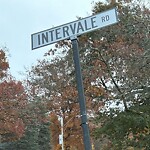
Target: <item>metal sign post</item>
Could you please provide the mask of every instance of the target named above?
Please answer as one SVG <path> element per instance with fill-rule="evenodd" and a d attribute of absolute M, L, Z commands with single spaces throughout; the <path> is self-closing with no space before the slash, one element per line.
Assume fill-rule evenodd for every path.
<path fill-rule="evenodd" d="M 85 150 L 90 150 L 92 149 L 91 146 L 90 138 L 89 129 L 87 121 L 87 117 L 86 108 L 84 92 L 82 76 L 80 62 L 78 47 L 78 44 L 77 37 L 71 37 L 72 46 L 73 50 L 73 57 L 75 66 L 76 78 L 77 82 L 78 98 L 79 103 L 80 107 L 80 110 L 81 124 L 83 132 L 83 138 Z"/>

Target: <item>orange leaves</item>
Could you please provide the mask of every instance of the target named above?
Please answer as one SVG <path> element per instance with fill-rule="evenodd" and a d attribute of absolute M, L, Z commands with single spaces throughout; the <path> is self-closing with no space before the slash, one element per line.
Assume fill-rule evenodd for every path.
<path fill-rule="evenodd" d="M 5 58 L 5 54 L 3 50 L 1 48 L 0 53 L 0 60 L 4 59 Z"/>
<path fill-rule="evenodd" d="M 0 132 L 0 133 L 2 137 L 2 141 L 8 141 L 9 137 L 9 135 L 6 139 L 5 134 L 8 133 L 9 133 L 13 135 L 12 139 L 13 138 L 17 139 L 16 140 L 21 137 L 23 136 L 25 130 L 25 126 L 22 120 L 23 119 L 17 118 L 9 118 L 7 117 L 4 121 L 3 123 L 1 120 L 0 125 L 1 127 Z M 10 140 L 11 142 L 11 139 Z"/>
<path fill-rule="evenodd" d="M 3 101 L 7 99 L 10 100 L 10 99 L 13 100 L 17 98 L 19 100 L 25 100 L 26 96 L 24 92 L 24 89 L 21 83 L 22 82 L 8 81 L 10 82 L 5 81 L 1 83 L 0 84 L 0 99 L 4 100 Z"/>
<path fill-rule="evenodd" d="M 59 146 L 58 147 L 59 142 L 58 144 L 59 139 L 58 138 L 61 131 L 60 126 L 60 121 L 59 123 L 58 118 L 56 114 L 54 113 L 52 113 L 49 115 L 51 124 L 50 123 L 51 137 L 51 142 L 53 146 L 53 149 L 57 150 Z"/>
<path fill-rule="evenodd" d="M 105 92 L 103 88 L 102 87 L 92 86 L 92 85 L 88 87 L 86 91 L 87 94 L 93 95 L 93 97 L 97 97 L 100 96 L 105 95 Z"/>
<path fill-rule="evenodd" d="M 63 91 L 62 95 L 62 99 L 69 99 L 70 98 L 71 99 L 75 97 L 77 97 L 77 92 L 75 87 L 68 86 L 64 88 Z"/>
<path fill-rule="evenodd" d="M 3 140 L 5 141 L 19 138 L 23 135 L 24 131 L 24 124 L 21 118 L 20 117 L 20 113 L 22 109 L 26 106 L 27 100 L 26 93 L 25 95 L 24 89 L 21 82 L 17 82 L 12 80 L 8 81 L 5 81 L 1 83 L 0 84 L 0 105 L 1 109 L 0 116 L 0 122 L 1 130 L 0 130 L 2 137 L 2 142 Z M 8 133 L 13 135 L 10 139 L 9 136 L 6 138 L 5 137 L 5 133 Z"/>
<path fill-rule="evenodd" d="M 4 77 L 6 75 L 5 72 L 9 67 L 9 65 L 7 61 L 6 60 L 5 52 L 1 49 L 0 52 L 0 78 Z"/>
<path fill-rule="evenodd" d="M 45 54 L 44 56 L 55 56 L 53 55 L 58 54 L 58 50 L 59 48 L 59 52 L 60 54 L 60 50 L 63 55 L 70 47 L 71 49 L 71 42 L 67 40 L 62 40 L 64 41 L 60 41 L 55 44 L 55 48 L 51 49 L 46 53 Z"/>
<path fill-rule="evenodd" d="M 82 133 L 80 123 L 81 125 L 80 118 L 76 116 L 73 116 L 73 114 L 69 116 L 64 118 L 64 128 L 63 126 L 64 132 L 64 139 L 65 147 L 67 147 L 71 149 L 73 147 L 77 149 L 79 149 L 78 146 L 79 144 L 81 149 L 83 147 L 82 138 Z"/>
<path fill-rule="evenodd" d="M 9 68 L 9 64 L 6 62 L 1 62 L 0 67 L 2 70 L 7 70 Z"/>
<path fill-rule="evenodd" d="M 75 87 L 73 86 L 69 86 L 69 85 L 63 88 L 62 89 L 60 96 L 54 96 L 53 99 L 53 104 L 55 108 L 56 113 L 51 113 L 50 117 L 51 123 L 50 129 L 51 129 L 52 138 L 52 142 L 54 145 L 54 149 L 59 149 L 60 144 L 59 146 L 58 139 L 60 133 L 61 135 L 61 130 L 60 121 L 58 121 L 58 116 L 55 114 L 63 115 L 64 125 L 63 124 L 64 136 L 64 141 L 65 147 L 66 149 L 74 145 L 76 148 L 79 143 L 81 145 L 82 138 L 80 138 L 80 141 L 75 140 L 77 136 L 82 136 L 81 131 L 80 122 L 80 118 L 76 117 L 79 113 L 79 106 L 77 103 L 77 92 Z M 62 113 L 64 114 L 60 114 L 60 111 L 64 112 Z M 58 98 L 59 102 L 60 103 L 55 102 L 57 101 Z M 56 100 L 54 100 L 55 98 Z"/>
<path fill-rule="evenodd" d="M 93 66 L 94 64 L 95 68 L 97 67 L 102 70 L 106 69 L 106 64 L 102 61 L 98 59 L 97 59 L 93 61 Z"/>

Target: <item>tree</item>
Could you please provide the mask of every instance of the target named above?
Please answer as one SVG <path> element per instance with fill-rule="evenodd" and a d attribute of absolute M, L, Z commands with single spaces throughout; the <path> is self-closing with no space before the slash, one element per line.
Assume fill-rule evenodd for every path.
<path fill-rule="evenodd" d="M 49 122 L 48 117 L 46 114 L 47 110 L 46 112 L 45 104 L 41 101 L 35 96 L 34 99 L 29 99 L 29 101 L 27 105 L 26 104 L 26 109 L 24 110 L 25 116 L 24 114 L 23 119 L 26 125 L 26 129 L 23 137 L 14 143 L 14 149 L 18 150 L 22 149 L 27 150 L 29 149 L 34 150 L 43 150 L 41 149 L 47 150 L 51 149 L 50 141 L 50 137 Z"/>
<path fill-rule="evenodd" d="M 31 85 L 35 87 L 36 95 L 37 95 L 41 98 L 40 99 L 45 101 L 45 104 L 47 104 L 47 111 L 49 112 L 53 112 L 56 116 L 62 116 L 64 120 L 64 138 L 65 148 L 69 149 L 72 148 L 83 149 L 82 134 L 80 124 L 79 107 L 75 82 L 73 63 L 71 59 L 69 58 L 69 54 L 65 57 L 60 59 L 57 59 L 57 58 L 50 62 L 45 60 L 41 61 L 37 66 L 33 67 L 30 73 L 30 79 Z M 100 87 L 93 85 L 87 84 L 85 90 L 87 94 L 87 105 L 90 109 L 89 110 L 89 115 L 93 114 L 97 109 L 103 105 L 100 101 L 96 100 L 90 101 L 93 99 L 97 96 L 99 96 L 103 95 L 104 90 Z M 52 137 L 53 139 L 52 139 L 54 147 L 57 147 L 59 143 L 58 142 L 58 136 L 55 135 L 59 135 L 61 131 L 59 130 L 56 131 L 52 129 L 53 127 L 51 127 Z M 56 124 L 60 124 L 56 118 L 54 125 L 54 129 L 56 129 Z M 90 107 L 94 108 L 93 109 L 92 112 Z M 53 126 L 53 124 L 50 125 Z"/>
<path fill-rule="evenodd" d="M 26 93 L 23 85 L 22 82 L 14 80 L 12 76 L 8 73 L 9 65 L 6 55 L 6 51 L 1 49 L 0 52 L 0 97 L 0 106 L 1 110 L 0 115 L 0 127 L 1 125 L 0 132 L 0 142 L 2 145 L 1 149 L 2 148 L 7 149 L 12 142 L 16 141 L 22 137 L 25 131 L 25 124 L 22 117 L 24 113 L 23 112 L 24 108 L 25 109 L 27 102 L 27 95 Z"/>
<path fill-rule="evenodd" d="M 27 126 L 26 129 L 25 135 L 19 140 L 15 142 L 10 144 L 6 149 L 11 150 L 21 150 L 19 149 L 24 150 L 49 150 L 51 149 L 50 144 L 50 137 L 49 128 L 49 124 L 45 123 L 41 124 L 40 126 L 30 125 Z"/>
<path fill-rule="evenodd" d="M 6 59 L 6 55 L 4 50 L 0 49 L 0 79 L 2 79 L 5 75 L 6 77 L 6 72 L 9 67 L 9 65 Z"/>
<path fill-rule="evenodd" d="M 38 149 L 43 150 L 50 150 L 51 149 L 50 138 L 50 130 L 49 129 L 50 123 L 43 123 L 40 127 L 40 129 L 38 137 L 38 143 L 40 148 Z"/>
<path fill-rule="evenodd" d="M 45 104 L 38 100 L 38 99 L 35 95 L 33 100 L 32 94 L 33 96 L 34 94 L 34 89 L 26 89 L 31 87 L 29 86 L 25 86 L 24 82 L 24 87 L 22 82 L 14 80 L 13 77 L 6 71 L 9 69 L 9 65 L 6 58 L 5 52 L 2 50 L 0 50 L 0 80 L 1 78 L 0 85 L 0 106 L 1 110 L 0 115 L 0 127 L 1 125 L 0 134 L 0 143 L 4 143 L 2 145 L 2 149 L 9 150 L 32 149 L 36 149 L 43 150 L 50 149 L 50 137 L 48 120 L 46 119 Z"/>
<path fill-rule="evenodd" d="M 98 72 L 102 72 L 99 81 L 103 84 L 105 88 L 111 92 L 113 96 L 110 100 L 110 102 L 114 101 L 117 105 L 123 101 L 123 105 L 126 111 L 118 114 L 118 110 L 111 109 L 105 114 L 100 114 L 96 121 L 99 127 L 95 130 L 95 135 L 97 138 L 107 140 L 107 142 L 113 144 L 114 149 L 125 149 L 129 146 L 141 148 L 149 149 L 149 130 L 149 113 L 145 110 L 149 109 L 149 100 L 150 98 L 148 90 L 149 90 L 149 76 L 150 70 L 148 66 L 150 61 L 149 56 L 150 48 L 149 41 L 149 30 L 148 23 L 150 10 L 144 6 L 140 5 L 139 3 L 132 5 L 129 2 L 127 6 L 121 1 L 115 4 L 118 8 L 120 21 L 117 25 L 106 28 L 101 31 L 93 33 L 88 34 L 88 39 L 86 36 L 86 44 L 89 50 L 88 57 L 86 56 L 85 65 L 89 64 L 87 71 L 94 71 L 94 64 L 99 67 Z M 93 10 L 95 14 L 100 11 L 111 7 L 111 5 L 105 5 L 97 2 Z M 133 137 L 129 141 L 129 135 Z M 87 50 L 87 47 L 83 46 L 85 50 Z M 98 75 L 94 78 L 98 79 Z M 143 142 L 143 139 L 148 142 Z M 85 54 L 83 51 L 83 58 Z M 88 62 L 94 62 L 93 64 Z M 109 143 L 108 145 L 112 147 Z M 88 41 L 90 41 L 88 45 Z M 137 144 L 137 140 L 139 144 Z M 108 149 L 111 147 L 107 147 Z"/>
<path fill-rule="evenodd" d="M 149 86 L 148 85 L 149 78 L 146 76 L 149 74 L 149 70 L 145 69 L 149 66 L 147 64 L 143 65 L 140 64 L 141 60 L 143 60 L 145 56 L 144 51 L 148 52 L 149 50 L 146 48 L 149 44 L 149 39 L 147 35 L 149 29 L 145 27 L 148 25 L 147 16 L 148 10 L 145 8 L 144 12 L 142 12 L 143 16 L 140 18 L 140 13 L 143 9 L 135 5 L 136 8 L 129 8 L 129 6 L 124 6 L 120 3 L 115 4 L 118 5 L 119 16 L 120 22 L 117 24 L 92 33 L 87 34 L 83 39 L 83 41 L 81 37 L 81 43 L 82 43 L 81 47 L 83 47 L 81 51 L 85 63 L 86 71 L 91 73 L 91 77 L 93 81 L 98 80 L 96 82 L 104 86 L 107 90 L 110 90 L 116 93 L 117 97 L 120 96 L 120 99 L 123 101 L 125 109 L 127 109 L 126 102 L 131 100 L 127 96 L 130 91 L 137 91 L 143 85 Z M 96 13 L 112 7 L 111 5 L 105 5 L 101 3 L 97 3 L 94 8 L 92 12 Z M 107 86 L 109 81 L 115 86 Z M 146 58 L 147 63 L 150 61 Z M 142 72 L 138 69 L 142 68 Z M 141 75 L 143 73 L 145 78 Z M 130 96 L 132 95 L 130 92 Z M 133 97 L 135 93 L 133 93 Z"/>
<path fill-rule="evenodd" d="M 1 128 L 0 132 L 1 136 L 1 142 L 6 142 L 15 140 L 19 138 L 23 135 L 24 131 L 24 125 L 23 121 L 21 117 L 21 112 L 25 107 L 27 101 L 27 97 L 23 86 L 22 83 L 17 81 L 13 80 L 11 76 L 7 74 L 9 73 L 7 71 L 9 68 L 9 64 L 6 57 L 5 51 L 1 49 L 0 52 L 0 79 L 1 77 L 0 86 L 0 105 L 1 111 L 0 116 L 0 124 Z"/>
<path fill-rule="evenodd" d="M 6 133 L 2 132 L 4 135 L 3 137 L 2 135 L 3 142 L 7 142 L 6 147 L 5 145 L 5 150 L 9 150 L 13 149 L 18 150 L 22 149 L 23 150 L 29 150 L 27 149 L 35 150 L 50 149 L 50 135 L 48 119 L 46 119 L 45 108 L 43 104 L 36 99 L 37 100 L 31 101 L 30 102 L 31 98 L 26 104 L 24 108 L 18 106 L 18 108 L 21 108 L 23 109 L 21 110 L 18 109 L 17 108 L 17 105 L 14 105 L 15 109 L 17 110 L 16 113 L 17 117 L 11 115 L 14 115 L 12 113 L 10 114 L 9 110 L 5 110 L 7 118 L 7 123 L 5 120 L 5 127 L 1 128 L 6 130 L 7 129 L 8 131 L 6 132 L 10 134 L 8 136 L 4 141 L 4 137 L 5 135 L 6 138 Z M 21 120 L 23 123 L 23 127 L 18 125 L 18 128 L 16 128 L 16 126 L 15 122 L 18 116 L 20 116 Z M 11 129 L 11 132 L 10 130 L 6 125 L 6 123 L 8 124 Z M 10 115 L 11 116 L 10 120 L 8 120 L 8 115 Z M 13 86 L 9 86 L 12 87 L 15 92 L 15 88 Z M 14 119 L 15 119 L 12 124 L 11 120 Z M 19 133 L 19 137 L 17 133 L 17 136 L 15 132 Z M 10 103 L 10 99 L 9 98 L 8 104 Z M 18 104 L 20 102 L 15 102 Z M 13 135 L 11 138 L 10 135 Z M 22 97 L 21 100 L 23 100 Z M 18 130 L 21 129 L 23 130 Z M 15 127 L 15 131 L 14 129 Z M 13 129 L 13 133 L 12 131 Z"/>
<path fill-rule="evenodd" d="M 31 126 L 27 126 L 25 134 L 22 138 L 17 141 L 12 143 L 9 147 L 8 149 L 13 150 L 13 149 L 20 150 L 20 149 L 25 150 L 29 150 L 27 149 L 34 150 L 39 150 L 38 137 L 38 130 L 37 126 L 29 125 Z"/>
<path fill-rule="evenodd" d="M 118 115 L 112 118 L 110 116 L 104 115 L 102 116 L 101 114 L 101 120 L 103 120 L 102 126 L 101 128 L 97 128 L 94 132 L 94 135 L 98 141 L 103 141 L 103 139 L 107 140 L 106 144 L 105 142 L 106 149 L 110 149 L 110 147 L 113 147 L 113 149 L 126 149 L 129 147 L 140 149 L 144 148 L 145 149 L 149 149 L 150 147 L 149 142 L 150 144 L 150 137 L 149 132 L 150 122 L 149 109 L 147 106 L 141 105 L 143 106 L 132 106 L 130 109 L 130 111 L 124 112 L 119 113 Z M 99 147 L 102 146 L 100 142 L 99 143 Z M 105 122 L 103 119 L 105 116 Z M 99 122 L 97 119 L 97 123 Z"/>
<path fill-rule="evenodd" d="M 13 141 L 19 138 L 23 135 L 24 131 L 24 123 L 21 117 L 21 113 L 22 111 L 25 107 L 27 101 L 25 92 L 21 82 L 11 80 L 9 81 L 5 81 L 1 83 L 0 84 L 0 92 L 1 110 L 1 119 L 0 123 L 1 129 L 0 131 L 1 135 L 1 142 L 4 142 Z"/>

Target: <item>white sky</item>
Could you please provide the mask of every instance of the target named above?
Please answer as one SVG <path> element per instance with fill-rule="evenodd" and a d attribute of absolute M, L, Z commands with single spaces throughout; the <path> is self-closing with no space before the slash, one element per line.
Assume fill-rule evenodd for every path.
<path fill-rule="evenodd" d="M 31 49 L 31 34 L 37 32 L 56 26 L 76 20 L 76 16 L 85 17 L 91 15 L 92 3 L 99 0 L 0 0 L 0 47 L 6 46 L 9 50 L 10 58 L 9 56 L 10 70 L 12 75 L 18 79 L 23 79 L 19 72 L 24 72 L 25 68 L 30 68 L 31 65 L 35 64 L 37 59 L 43 58 L 44 53 L 50 49 L 52 45 L 37 49 L 33 51 Z"/>

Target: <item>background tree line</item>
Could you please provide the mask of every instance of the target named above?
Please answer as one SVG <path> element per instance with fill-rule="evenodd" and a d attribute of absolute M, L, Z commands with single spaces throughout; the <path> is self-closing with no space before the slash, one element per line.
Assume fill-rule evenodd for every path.
<path fill-rule="evenodd" d="M 120 150 L 121 149 L 143 149 L 148 150 L 150 147 L 150 108 L 149 110 L 150 102 L 150 66 L 150 11 L 148 7 L 138 1 L 128 0 L 121 0 L 117 2 L 112 0 L 111 2 L 102 3 L 97 1 L 92 8 L 92 13 L 94 14 L 116 7 L 119 15 L 119 23 L 96 31 L 85 34 L 79 37 L 80 54 L 87 110 L 92 144 L 95 150 L 104 149 Z M 1 149 L 12 150 L 28 149 L 35 150 L 46 150 L 53 149 L 57 150 L 62 149 L 58 139 L 60 132 L 60 127 L 59 116 L 62 116 L 64 120 L 64 145 L 66 150 L 83 150 L 82 131 L 80 125 L 79 107 L 77 95 L 75 75 L 74 65 L 72 57 L 72 49 L 71 42 L 66 40 L 57 43 L 54 49 L 50 49 L 45 55 L 44 58 L 29 70 L 26 81 L 17 81 L 8 73 L 9 65 L 4 48 L 0 52 L 0 86 L 1 128 L 0 132 L 1 142 Z"/>

